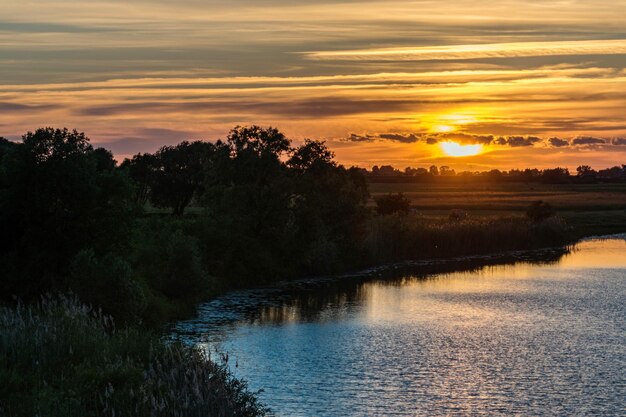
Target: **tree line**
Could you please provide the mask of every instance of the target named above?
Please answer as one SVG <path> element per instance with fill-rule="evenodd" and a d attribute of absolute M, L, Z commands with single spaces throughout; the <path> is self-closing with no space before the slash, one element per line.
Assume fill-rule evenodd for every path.
<path fill-rule="evenodd" d="M 85 134 L 67 129 L 46 128 L 26 133 L 20 143 L 0 140 L 0 227 L 4 233 L 0 248 L 1 295 L 5 297 L 17 296 L 28 299 L 50 290 L 73 291 L 87 302 L 106 307 L 109 311 L 125 319 L 166 316 L 178 307 L 171 300 L 189 300 L 225 287 L 265 282 L 277 277 L 327 272 L 354 257 L 352 244 L 362 230 L 368 193 L 365 178 L 359 170 L 345 168 L 334 161 L 334 155 L 323 142 L 309 140 L 297 147 L 277 129 L 253 126 L 233 128 L 225 140 L 212 143 L 197 141 L 162 147 L 153 154 L 139 154 L 117 165 L 110 151 L 92 146 Z M 168 208 L 174 217 L 144 216 L 147 202 L 154 206 Z M 192 200 L 201 215 L 181 217 Z"/>
<path fill-rule="evenodd" d="M 370 170 L 360 169 L 370 182 L 421 182 L 444 181 L 477 181 L 500 182 L 532 182 L 555 183 L 580 183 L 609 182 L 626 182 L 626 164 L 598 170 L 594 170 L 588 165 L 577 166 L 576 173 L 571 173 L 569 169 L 560 167 L 540 170 L 535 168 L 503 170 L 494 169 L 487 171 L 466 171 L 458 172 L 448 166 L 440 166 L 432 165 L 428 168 L 421 168 L 406 167 L 403 171 L 390 165 L 374 166 Z"/>
<path fill-rule="evenodd" d="M 92 146 L 85 134 L 74 130 L 46 128 L 26 133 L 20 143 L 0 139 L 0 227 L 4 235 L 0 243 L 0 298 L 32 300 L 47 292 L 75 293 L 83 302 L 99 307 L 123 322 L 142 322 L 151 326 L 191 313 L 196 302 L 231 288 L 264 284 L 277 279 L 330 273 L 388 262 L 470 254 L 509 249 L 522 249 L 563 243 L 568 239 L 566 226 L 560 221 L 544 222 L 544 215 L 522 219 L 480 220 L 452 214 L 443 224 L 408 215 L 410 203 L 403 195 L 391 195 L 376 199 L 376 214 L 366 205 L 369 197 L 366 174 L 360 168 L 340 166 L 324 142 L 309 139 L 297 147 L 276 128 L 236 127 L 224 139 L 216 142 L 186 141 L 148 153 L 138 154 L 118 164 L 109 150 Z M 172 215 L 155 215 L 155 208 L 169 210 Z"/>

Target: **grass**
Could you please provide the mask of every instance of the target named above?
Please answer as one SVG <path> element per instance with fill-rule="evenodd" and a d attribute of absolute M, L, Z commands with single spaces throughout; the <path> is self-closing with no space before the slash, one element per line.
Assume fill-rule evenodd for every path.
<path fill-rule="evenodd" d="M 144 329 L 132 328 L 116 329 L 111 319 L 78 302 L 74 297 L 45 297 L 38 305 L 9 307 L 0 307 L 0 415 L 7 416 L 212 416 L 264 416 L 267 411 L 247 389 L 245 384 L 231 376 L 224 365 L 217 365 L 202 351 L 177 344 L 165 344 Z"/>
<path fill-rule="evenodd" d="M 560 217 L 573 227 L 573 237 L 577 238 L 592 235 L 626 232 L 626 184 L 552 184 L 530 183 L 478 183 L 473 182 L 465 184 L 400 183 L 395 184 L 375 183 L 369 185 L 371 196 L 370 205 L 374 205 L 374 198 L 384 194 L 402 192 L 409 198 L 412 207 L 425 219 L 432 221 L 445 221 L 452 210 L 463 210 L 472 218 L 478 220 L 491 220 L 503 217 L 523 217 L 528 206 L 533 201 L 542 200 L 550 203 L 557 211 Z"/>
<path fill-rule="evenodd" d="M 373 263 L 428 259 L 482 254 L 513 250 L 523 250 L 565 245 L 572 240 L 571 230 L 560 217 L 552 217 L 539 222 L 533 222 L 521 217 L 473 218 L 457 214 L 446 218 L 430 218 L 419 215 L 393 215 L 376 217 L 369 223 L 365 240 L 365 252 Z"/>
<path fill-rule="evenodd" d="M 523 211 L 532 201 L 541 200 L 548 202 L 558 210 L 573 211 L 587 211 L 622 210 L 626 208 L 626 184 L 562 184 L 469 182 L 463 184 L 455 183 L 451 184 L 431 183 L 369 183 L 372 198 L 370 204 L 374 204 L 373 200 L 376 196 L 392 193 L 402 192 L 411 201 L 411 205 L 419 210 L 442 210 L 450 209 Z"/>

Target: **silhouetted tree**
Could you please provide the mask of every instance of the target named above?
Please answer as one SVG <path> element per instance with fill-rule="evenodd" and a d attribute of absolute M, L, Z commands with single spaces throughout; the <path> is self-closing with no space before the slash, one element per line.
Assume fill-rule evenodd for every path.
<path fill-rule="evenodd" d="M 595 174 L 595 171 L 588 165 L 581 165 L 576 168 L 577 174 L 579 177 L 583 177 Z"/>
<path fill-rule="evenodd" d="M 541 177 L 543 182 L 548 183 L 564 183 L 569 181 L 570 177 L 569 170 L 566 168 L 555 168 L 553 169 L 547 169 L 543 170 Z"/>
<path fill-rule="evenodd" d="M 139 153 L 130 159 L 125 159 L 121 165 L 120 168 L 128 171 L 128 175 L 133 181 L 135 188 L 135 203 L 140 207 L 144 207 L 149 198 L 151 188 L 155 180 L 157 168 L 157 160 L 154 155 L 147 153 L 143 154 Z"/>
<path fill-rule="evenodd" d="M 391 193 L 386 195 L 377 197 L 375 200 L 376 202 L 376 210 L 379 215 L 387 215 L 397 213 L 403 214 L 407 214 L 410 208 L 410 201 L 403 193 L 391 194 Z"/>
<path fill-rule="evenodd" d="M 0 183 L 5 185 L 0 196 L 0 227 L 3 235 L 0 245 L 0 274 L 6 275 L 2 281 L 2 294 L 32 295 L 60 285 L 72 259 L 79 250 L 89 248 L 99 251 L 120 249 L 124 243 L 130 211 L 128 200 L 131 188 L 125 176 L 116 171 L 110 153 L 94 151 L 85 135 L 74 130 L 46 128 L 24 134 L 21 144 L 15 146 L 9 158 L 3 158 Z"/>
<path fill-rule="evenodd" d="M 152 203 L 158 207 L 169 207 L 173 209 L 173 214 L 179 216 L 183 215 L 185 208 L 189 205 L 196 193 L 200 192 L 203 184 L 207 167 L 215 150 L 214 144 L 201 141 L 190 142 L 185 141 L 175 146 L 165 146 L 159 149 L 154 156 L 156 168 L 153 174 L 150 197 Z"/>
<path fill-rule="evenodd" d="M 287 166 L 297 171 L 302 172 L 320 167 L 329 166 L 335 167 L 336 163 L 333 161 L 334 155 L 325 145 L 324 141 L 317 141 L 306 139 L 304 145 L 303 145 L 295 150 L 290 158 L 287 162 Z"/>

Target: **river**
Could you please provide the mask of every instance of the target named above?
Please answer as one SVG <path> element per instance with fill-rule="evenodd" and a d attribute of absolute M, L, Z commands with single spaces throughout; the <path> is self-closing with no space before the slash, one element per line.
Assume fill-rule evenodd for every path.
<path fill-rule="evenodd" d="M 230 367 L 236 376 L 246 379 L 253 390 L 264 389 L 259 398 L 279 416 L 537 415 L 626 415 L 626 241 L 625 237 L 581 241 L 566 254 L 511 264 L 485 266 L 458 272 L 407 271 L 285 284 L 270 288 L 233 292 L 200 306 L 197 318 L 177 324 L 173 336 L 211 351 L 228 352 Z"/>

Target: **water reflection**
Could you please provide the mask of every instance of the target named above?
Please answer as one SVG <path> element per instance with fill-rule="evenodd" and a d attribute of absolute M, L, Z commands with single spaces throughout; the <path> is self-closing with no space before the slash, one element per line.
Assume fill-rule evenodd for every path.
<path fill-rule="evenodd" d="M 272 288 L 231 294 L 203 306 L 197 319 L 177 325 L 176 335 L 188 341 L 229 352 L 237 363 L 236 374 L 249 380 L 253 389 L 264 388 L 262 398 L 282 416 L 390 415 L 620 415 L 626 407 L 626 239 L 584 241 L 570 251 L 546 251 L 534 258 L 527 254 L 516 254 L 515 259 L 525 259 L 512 266 L 507 259 L 481 259 L 490 265 L 478 268 L 476 263 L 459 260 L 449 263 L 425 263 L 345 277 L 340 280 L 326 279 L 289 283 Z M 459 266 L 470 269 L 457 273 Z"/>

